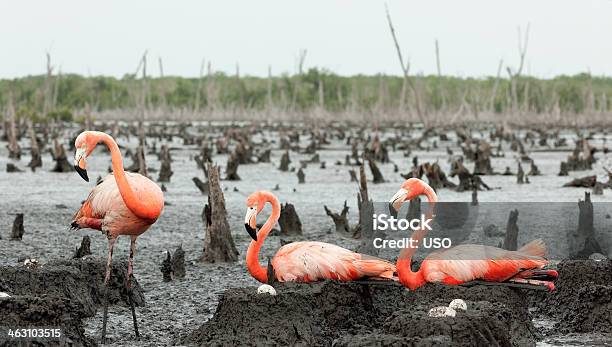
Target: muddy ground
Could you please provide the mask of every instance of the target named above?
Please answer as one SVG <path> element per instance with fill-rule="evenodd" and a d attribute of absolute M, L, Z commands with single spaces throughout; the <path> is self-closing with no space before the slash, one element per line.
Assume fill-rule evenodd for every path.
<path fill-rule="evenodd" d="M 356 224 L 356 185 L 349 182 L 348 167 L 334 162 L 343 161 L 350 149 L 341 141 L 334 141 L 318 153 L 328 167 L 322 170 L 318 164 L 310 164 L 305 170 L 307 184 L 299 184 L 294 172 L 281 172 L 277 169 L 282 151 L 273 148 L 272 163 L 239 166 L 240 181 L 224 181 L 229 221 L 241 260 L 232 264 L 202 264 L 198 260 L 202 252 L 204 229 L 201 214 L 205 199 L 192 183 L 191 177 L 203 175 L 192 159 L 199 149 L 194 146 L 183 146 L 181 139 L 175 138 L 171 145 L 173 175 L 165 194 L 167 204 L 159 221 L 138 240 L 134 270 L 146 303 L 137 309 L 142 337 L 140 343 L 134 340 L 130 311 L 124 303 L 110 306 L 108 333 L 112 346 L 151 346 L 203 341 L 196 336 L 209 336 L 203 325 L 216 312 L 220 313 L 208 324 L 215 324 L 233 311 L 232 306 L 217 306 L 221 297 L 225 303 L 242 299 L 251 303 L 261 299 L 253 294 L 258 283 L 246 273 L 243 257 L 250 239 L 242 226 L 245 209 L 244 199 L 253 190 L 280 188 L 275 192 L 281 201 L 289 201 L 295 205 L 304 227 L 304 239 L 326 241 L 355 250 L 359 242 L 334 234 L 332 220 L 324 214 L 322 203 L 339 212 L 345 198 L 350 206 L 349 219 Z M 22 258 L 37 258 L 44 266 L 71 258 L 83 235 L 91 236 L 93 258 L 102 261 L 106 258 L 107 244 L 102 234 L 91 230 L 69 231 L 70 218 L 96 182 L 85 183 L 76 173 L 49 173 L 53 163 L 47 152 L 43 156 L 44 167 L 36 172 L 12 173 L 0 172 L 0 265 L 18 267 Z M 370 298 L 382 301 L 381 308 L 363 311 L 367 321 L 335 331 L 337 325 L 328 325 L 330 332 L 320 335 L 324 345 L 333 340 L 340 345 L 367 345 L 380 337 L 392 344 L 398 335 L 426 338 L 419 329 L 437 324 L 446 327 L 446 322 L 423 323 L 420 318 L 429 306 L 453 297 L 455 293 L 436 297 L 438 290 L 434 288 L 415 294 L 396 288 L 375 289 L 386 293 Z M 502 315 L 498 320 L 485 320 L 492 325 L 484 331 L 511 343 L 524 340 L 542 345 L 562 345 L 570 342 L 585 345 L 602 344 L 611 338 L 588 329 L 567 330 L 563 317 L 532 306 L 533 324 L 536 330 L 528 336 L 509 336 L 496 329 L 497 324 L 522 324 L 531 332 L 528 322 L 515 318 L 517 310 L 500 303 L 492 292 L 484 291 L 491 297 L 485 303 L 475 299 L 470 304 L 479 309 L 458 316 L 458 326 L 480 326 L 484 317 Z M 531 184 L 517 185 L 515 176 L 483 176 L 484 180 L 497 190 L 479 192 L 479 201 L 576 201 L 584 196 L 585 189 L 560 187 L 572 177 L 558 177 L 559 163 L 572 149 L 568 146 L 566 151 L 534 151 L 530 154 L 544 175 L 530 177 Z M 314 296 L 313 291 L 321 290 L 327 296 L 346 298 L 346 306 L 363 306 L 362 287 L 326 284 L 300 290 L 289 286 L 287 292 L 303 296 L 304 307 L 313 307 L 321 303 L 321 294 Z M 163 283 L 160 268 L 166 250 L 173 250 L 180 245 L 186 250 L 186 278 Z M 387 182 L 370 186 L 370 194 L 375 201 L 387 201 L 403 180 L 390 164 L 378 164 Z M 85 314 L 82 320 L 83 335 L 76 330 L 75 336 L 95 340 L 99 338 L 103 310 L 96 304 L 97 310 L 93 316 Z M 105 174 L 111 160 L 106 152 L 96 151 L 87 163 L 91 179 Z M 449 168 L 444 142 L 438 148 L 427 151 L 412 151 L 421 161 L 438 160 L 446 172 Z M 14 213 L 25 213 L 25 234 L 22 241 L 8 241 Z M 561 237 L 553 229 L 521 230 L 518 244 L 523 244 L 537 236 Z M 609 166 L 608 155 L 597 153 L 598 160 L 592 171 L 570 172 L 570 176 L 579 177 L 592 173 L 602 175 L 602 167 Z M 516 159 L 509 150 L 504 158 L 493 158 L 494 169 L 501 173 L 508 165 L 516 172 Z M 445 201 L 471 201 L 471 194 L 442 189 L 438 196 Z M 117 241 L 114 257 L 118 262 L 127 259 L 129 244 L 128 238 Z M 389 154 L 404 174 L 411 166 L 410 160 L 398 151 Z M 272 255 L 280 245 L 280 237 L 270 237 L 262 250 L 265 256 Z M 4 168 L 8 160 L 4 143 L 0 143 L 0 168 Z M 291 152 L 292 166 L 312 156 Z M 160 165 L 155 155 L 146 157 L 149 168 L 158 169 Z M 593 201 L 610 201 L 611 191 L 607 189 L 602 196 L 592 196 Z M 383 258 L 394 259 L 397 255 L 395 249 L 380 253 Z M 20 161 L 11 161 L 24 168 L 30 157 L 25 154 Z M 213 158 L 224 167 L 227 155 L 218 155 Z M 266 305 L 244 313 L 248 317 L 271 305 Z M 133 137 L 130 142 L 120 138 L 119 144 L 135 147 Z M 481 291 L 472 289 L 456 289 L 470 301 L 470 296 L 462 291 Z M 410 308 L 417 298 L 425 298 L 414 310 Z M 591 296 L 594 300 L 608 288 L 599 289 Z M 303 338 L 317 338 L 315 334 L 299 334 Z M 15 306 L 32 299 L 16 299 Z M 316 319 L 335 314 L 333 309 Z M 452 139 L 447 145 L 458 151 Z M 265 304 L 277 298 L 264 298 Z M 595 285 L 610 285 L 609 281 Z M 309 140 L 304 137 L 303 148 Z M 498 225 L 503 231 L 505 222 Z M 349 314 L 342 310 L 337 314 Z"/>

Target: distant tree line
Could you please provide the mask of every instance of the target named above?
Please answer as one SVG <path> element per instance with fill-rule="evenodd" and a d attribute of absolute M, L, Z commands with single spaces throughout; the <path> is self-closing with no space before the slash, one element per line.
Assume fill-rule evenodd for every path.
<path fill-rule="evenodd" d="M 582 74 L 571 76 L 561 76 L 551 79 L 539 79 L 527 76 L 474 78 L 414 75 L 410 77 L 414 86 L 413 93 L 408 91 L 401 76 L 375 75 L 340 76 L 326 70 L 312 68 L 300 74 L 275 76 L 266 78 L 224 74 L 220 72 L 204 74 L 199 78 L 125 76 L 119 79 L 112 77 L 85 77 L 73 74 L 43 75 L 0 80 L 0 109 L 3 115 L 10 102 L 20 117 L 66 119 L 86 108 L 93 111 L 136 109 L 179 109 L 203 112 L 213 109 L 265 110 L 272 109 L 283 112 L 300 112 L 317 109 L 327 112 L 412 112 L 417 97 L 425 113 L 468 113 L 476 116 L 480 113 L 517 114 L 571 113 L 576 114 L 607 113 L 612 105 L 612 78 Z"/>

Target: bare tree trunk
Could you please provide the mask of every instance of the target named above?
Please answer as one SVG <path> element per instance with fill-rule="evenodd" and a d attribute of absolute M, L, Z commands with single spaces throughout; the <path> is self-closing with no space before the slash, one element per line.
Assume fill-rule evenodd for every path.
<path fill-rule="evenodd" d="M 209 165 L 208 169 L 209 175 L 209 185 L 208 204 L 205 205 L 202 216 L 206 226 L 203 255 L 201 260 L 207 262 L 223 262 L 236 261 L 238 253 L 235 246 L 227 219 L 227 213 L 225 204 L 224 195 L 219 183 L 219 168 L 215 165 Z"/>
<path fill-rule="evenodd" d="M 205 65 L 205 61 L 206 60 L 202 59 L 201 63 L 199 76 L 197 86 L 193 108 L 194 115 L 198 113 L 200 108 L 200 101 L 201 89 L 202 81 L 204 73 Z"/>
<path fill-rule="evenodd" d="M 267 91 L 267 105 L 268 111 L 271 111 L 273 108 L 272 89 L 272 81 L 273 83 L 272 76 L 272 70 L 271 66 L 268 66 L 268 72 Z"/>
<path fill-rule="evenodd" d="M 21 148 L 18 142 L 18 137 L 16 123 L 16 119 L 15 110 L 13 104 L 12 94 L 9 94 L 9 97 L 7 109 L 9 124 L 8 138 L 8 142 L 9 158 L 19 160 L 21 156 Z"/>
<path fill-rule="evenodd" d="M 300 86 L 301 79 L 303 71 L 303 67 L 304 61 L 306 57 L 307 51 L 305 50 L 301 50 L 299 54 L 298 67 L 298 73 L 295 79 L 293 91 L 291 109 L 292 111 L 296 111 L 297 106 L 297 102 Z"/>
<path fill-rule="evenodd" d="M 518 47 L 520 60 L 519 62 L 519 66 L 516 72 L 513 73 L 510 67 L 507 68 L 508 73 L 511 80 L 512 111 L 513 115 L 520 111 L 518 101 L 518 80 L 520 77 L 524 66 L 524 62 L 528 44 L 529 31 L 530 27 L 528 22 L 526 31 L 524 40 L 523 40 L 520 27 L 518 29 Z"/>
<path fill-rule="evenodd" d="M 442 77 L 440 60 L 439 45 L 437 38 L 435 41 L 435 48 L 436 62 L 438 81 L 438 90 L 440 94 L 442 101 L 441 109 L 444 111 L 446 110 L 446 97 L 442 82 Z"/>
<path fill-rule="evenodd" d="M 502 69 L 503 65 L 503 59 L 500 59 L 500 60 L 497 71 L 496 77 L 490 97 L 489 104 L 489 110 L 490 112 L 494 112 L 495 106 L 495 100 L 497 96 L 497 91 L 500 79 Z"/>
<path fill-rule="evenodd" d="M 392 37 L 394 42 L 398 57 L 403 73 L 405 82 L 410 88 L 412 90 L 415 101 L 415 108 L 419 119 L 426 128 L 427 126 L 427 122 L 422 111 L 419 93 L 418 92 L 413 82 L 409 77 L 408 65 L 404 63 L 403 57 L 401 51 L 395 32 L 391 19 L 388 8 L 385 4 L 386 14 L 387 18 Z"/>
<path fill-rule="evenodd" d="M 31 160 L 28 165 L 34 173 L 37 167 L 42 167 L 42 160 L 40 148 L 33 126 L 32 122 L 28 120 L 28 132 L 30 137 L 31 147 Z"/>

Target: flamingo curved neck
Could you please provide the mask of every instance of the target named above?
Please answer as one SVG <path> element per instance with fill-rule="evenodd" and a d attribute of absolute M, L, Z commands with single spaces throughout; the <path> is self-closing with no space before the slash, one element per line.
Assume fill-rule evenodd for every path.
<path fill-rule="evenodd" d="M 420 228 L 422 229 L 415 230 L 411 236 L 411 239 L 416 241 L 408 247 L 402 249 L 396 265 L 399 281 L 405 286 L 413 290 L 425 284 L 426 283 L 421 269 L 415 272 L 412 271 L 411 264 L 411 259 L 418 249 L 418 246 L 427 233 L 426 228 Z M 428 205 L 428 211 L 425 219 L 432 219 L 435 205 L 437 201 L 437 196 L 433 188 L 427 187 L 422 194 L 423 194 L 427 197 Z"/>
<path fill-rule="evenodd" d="M 128 209 L 138 217 L 144 219 L 155 221 L 158 216 L 156 209 L 139 199 L 131 187 L 128 181 L 124 170 L 122 156 L 115 140 L 108 134 L 100 132 L 102 141 L 107 146 L 111 153 L 111 157 L 113 173 L 121 196 Z"/>
<path fill-rule="evenodd" d="M 247 269 L 254 278 L 263 283 L 268 283 L 267 267 L 262 266 L 259 262 L 259 253 L 262 245 L 280 216 L 280 203 L 276 197 L 270 193 L 266 192 L 263 192 L 265 201 L 272 205 L 272 213 L 260 230 L 257 235 L 257 241 L 252 240 L 248 248 L 246 262 L 247 260 Z"/>

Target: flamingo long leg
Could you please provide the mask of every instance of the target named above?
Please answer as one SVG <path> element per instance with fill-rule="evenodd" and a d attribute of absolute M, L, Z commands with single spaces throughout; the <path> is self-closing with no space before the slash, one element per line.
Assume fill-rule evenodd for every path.
<path fill-rule="evenodd" d="M 106 343 L 106 331 L 108 312 L 108 294 L 109 288 L 108 286 L 110 278 L 112 266 L 112 259 L 113 249 L 116 239 L 117 238 L 109 238 L 109 248 L 107 264 L 104 282 L 104 304 L 103 321 L 101 341 L 102 345 Z"/>
<path fill-rule="evenodd" d="M 531 270 L 526 270 L 518 273 L 512 278 L 519 278 L 539 280 L 548 280 L 546 281 L 554 280 L 558 278 L 558 272 L 554 270 L 533 269 Z"/>
<path fill-rule="evenodd" d="M 128 262 L 127 277 L 127 281 L 128 299 L 131 310 L 136 338 L 138 340 L 140 339 L 136 316 L 135 309 L 132 297 L 133 293 L 133 289 L 131 285 L 131 281 L 133 272 L 133 260 L 135 252 L 135 247 L 136 237 L 132 236 L 130 245 L 130 249 Z"/>
<path fill-rule="evenodd" d="M 531 279 L 517 278 L 512 278 L 508 280 L 508 282 L 524 284 L 528 284 L 532 285 L 539 286 L 547 287 L 549 291 L 554 291 L 555 289 L 554 283 L 550 281 L 535 280 Z"/>

